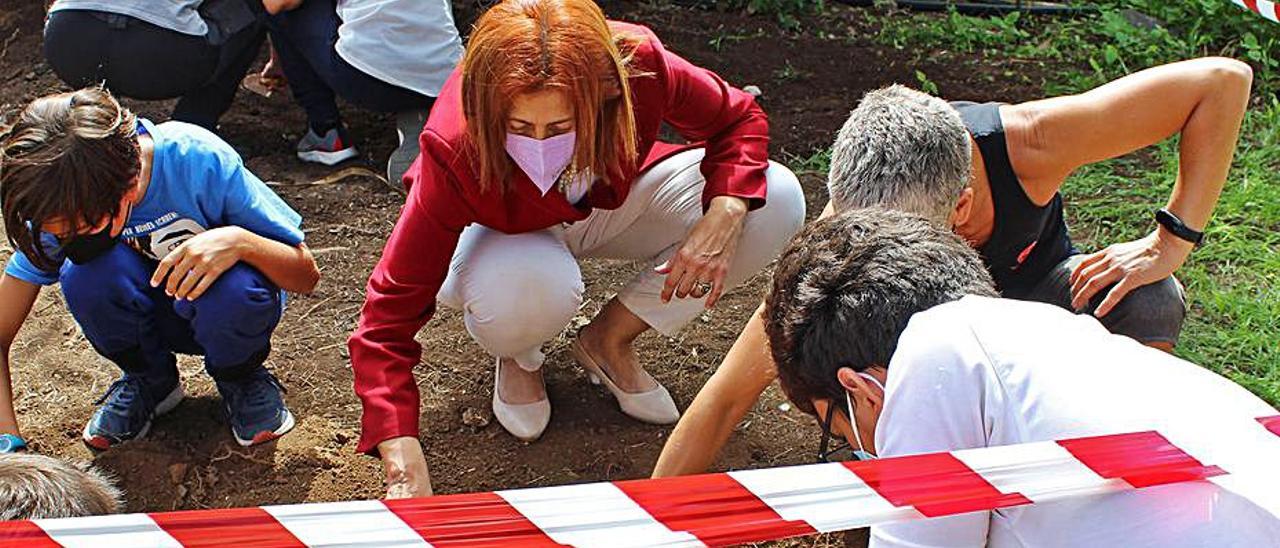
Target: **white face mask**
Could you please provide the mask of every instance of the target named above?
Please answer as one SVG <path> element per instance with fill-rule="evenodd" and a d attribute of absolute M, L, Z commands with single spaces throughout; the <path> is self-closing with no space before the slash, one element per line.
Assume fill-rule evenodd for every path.
<path fill-rule="evenodd" d="M 848 391 L 845 391 L 847 410 L 851 429 L 853 432 L 858 449 L 853 451 L 853 456 L 859 460 L 872 460 L 878 457 L 865 450 L 861 436 L 854 417 L 853 406 Z M 858 372 L 858 375 L 874 384 L 884 392 L 885 390 L 883 384 L 871 375 L 863 372 Z"/>

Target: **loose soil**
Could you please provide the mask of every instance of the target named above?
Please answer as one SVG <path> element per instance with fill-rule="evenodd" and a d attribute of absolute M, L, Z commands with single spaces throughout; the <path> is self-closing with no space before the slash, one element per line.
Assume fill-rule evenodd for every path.
<path fill-rule="evenodd" d="M 402 198 L 376 180 L 351 178 L 332 185 L 278 187 L 278 192 L 304 216 L 308 243 L 315 251 L 324 279 L 313 295 L 295 295 L 276 334 L 269 364 L 288 389 L 287 402 L 299 421 L 295 431 L 273 444 L 243 450 L 229 436 L 215 391 L 198 358 L 181 358 L 180 367 L 189 398 L 170 414 L 157 420 L 149 438 L 103 453 L 93 454 L 79 442 L 80 429 L 119 370 L 94 353 L 67 312 L 56 289 L 44 291 L 13 350 L 16 404 L 24 434 L 37 452 L 93 463 L 117 476 L 126 492 L 128 511 L 142 512 L 376 498 L 383 494 L 379 462 L 355 452 L 360 412 L 344 341 L 356 324 L 365 282 L 395 221 Z M 608 16 L 650 25 L 670 49 L 740 85 L 759 85 L 771 120 L 773 158 L 793 162 L 825 148 L 862 92 L 891 83 L 917 84 L 916 69 L 924 70 L 945 97 L 977 100 L 1022 100 L 1035 95 L 1038 81 L 1019 67 L 1020 78 L 1008 79 L 1010 65 L 953 53 L 898 50 L 876 44 L 873 11 L 836 6 L 823 16 L 801 18 L 801 32 L 788 31 L 768 18 L 660 4 L 607 2 Z M 548 346 L 547 377 L 554 413 L 550 428 L 538 443 L 519 443 L 491 420 L 492 360 L 469 338 L 458 314 L 443 309 L 419 335 L 425 351 L 416 375 L 422 394 L 421 424 L 437 494 L 648 477 L 670 428 L 641 424 L 624 416 L 607 394 L 588 384 L 566 349 L 568 331 Z M 767 277 L 755 277 L 674 339 L 647 335 L 638 345 L 644 364 L 684 408 L 711 374 L 762 296 Z M 330 171 L 296 162 L 291 150 L 305 124 L 301 111 L 281 95 L 271 100 L 243 91 L 219 130 L 262 179 L 285 184 L 319 180 Z M 773 387 L 749 414 L 716 464 L 716 471 L 809 463 L 817 449 L 813 420 L 789 407 Z M 63 87 L 41 56 L 42 2 L 0 0 L 0 103 L 8 110 Z M 394 126 L 386 116 L 346 109 L 351 134 L 376 172 L 394 145 Z M 588 296 L 575 325 L 582 325 L 633 274 L 633 265 L 588 260 L 583 267 Z M 813 217 L 826 201 L 822 173 L 800 172 Z M 154 120 L 166 120 L 170 104 L 127 101 L 132 109 Z M 467 30 L 480 10 L 476 4 L 455 3 L 459 26 Z M 830 537 L 803 543 L 842 544 L 842 538 Z M 847 542 L 866 542 L 853 534 Z"/>

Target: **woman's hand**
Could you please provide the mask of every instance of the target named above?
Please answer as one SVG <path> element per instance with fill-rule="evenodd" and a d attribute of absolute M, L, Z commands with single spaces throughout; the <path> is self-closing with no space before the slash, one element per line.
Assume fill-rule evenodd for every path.
<path fill-rule="evenodd" d="M 706 213 L 692 228 L 675 256 L 654 270 L 667 276 L 661 297 L 664 303 L 669 302 L 673 295 L 679 298 L 706 298 L 706 308 L 712 308 L 724 291 L 724 280 L 736 250 L 748 210 L 747 202 L 740 198 L 729 196 L 719 196 L 712 199 Z"/>
<path fill-rule="evenodd" d="M 150 281 L 153 288 L 167 281 L 165 289 L 166 294 L 176 299 L 194 300 L 200 297 L 219 277 L 242 259 L 247 247 L 246 230 L 235 226 L 227 226 L 213 229 L 197 234 L 176 248 L 161 260 Z"/>
<path fill-rule="evenodd" d="M 398 499 L 430 496 L 433 494 L 427 465 L 419 440 L 414 437 L 399 437 L 386 440 L 377 445 L 384 464 L 387 499 Z"/>
<path fill-rule="evenodd" d="M 1108 286 L 1115 284 L 1094 312 L 1095 317 L 1103 317 L 1113 309 L 1130 291 L 1161 280 L 1173 274 L 1184 262 L 1194 247 L 1192 243 L 1178 238 L 1160 226 L 1155 232 L 1139 240 L 1111 245 L 1099 252 L 1088 255 L 1076 268 L 1071 275 L 1072 307 L 1078 311 L 1083 310 L 1097 293 Z"/>

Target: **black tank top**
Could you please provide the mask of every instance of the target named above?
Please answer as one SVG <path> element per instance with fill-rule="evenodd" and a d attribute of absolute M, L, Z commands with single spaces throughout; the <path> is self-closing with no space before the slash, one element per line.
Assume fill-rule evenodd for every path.
<path fill-rule="evenodd" d="M 1024 296 L 1058 264 L 1076 252 L 1070 240 L 1064 217 L 1062 196 L 1057 192 L 1048 204 L 1042 207 L 1035 204 L 1027 195 L 1012 167 L 997 103 L 977 103 L 957 101 L 950 103 L 960 114 L 966 127 L 976 141 L 983 159 L 993 201 L 994 225 L 990 239 L 978 249 L 1001 294 L 1006 297 L 1019 298 Z"/>

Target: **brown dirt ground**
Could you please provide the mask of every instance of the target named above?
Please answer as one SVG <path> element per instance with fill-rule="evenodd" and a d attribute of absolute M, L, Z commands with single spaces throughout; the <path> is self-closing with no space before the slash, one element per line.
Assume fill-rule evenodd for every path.
<path fill-rule="evenodd" d="M 25 434 L 37 452 L 92 462 L 117 476 L 127 493 L 128 511 L 156 511 L 375 498 L 382 494 L 379 462 L 355 453 L 360 413 L 344 342 L 356 322 L 366 279 L 396 218 L 401 198 L 376 181 L 356 178 L 332 185 L 284 187 L 277 189 L 305 218 L 305 229 L 325 278 L 314 294 L 292 296 L 269 363 L 289 390 L 286 400 L 299 420 L 297 429 L 274 444 L 243 450 L 227 435 L 216 394 L 197 357 L 180 360 L 188 400 L 157 422 L 149 438 L 102 454 L 93 454 L 79 442 L 79 430 L 118 371 L 91 350 L 53 289 L 44 291 L 13 350 L 16 403 Z M 950 53 L 894 50 L 874 43 L 876 28 L 869 11 L 836 6 L 823 16 L 802 18 L 802 32 L 787 32 L 770 19 L 654 3 L 605 3 L 609 17 L 643 23 L 654 28 L 670 49 L 740 85 L 760 85 L 771 118 L 774 159 L 804 158 L 825 147 L 862 92 L 893 82 L 915 84 L 915 68 L 924 69 L 946 97 L 981 100 L 1028 99 L 1037 89 L 1030 75 L 996 86 L 1009 65 Z M 418 336 L 426 349 L 416 377 L 423 393 L 421 422 L 437 494 L 647 477 L 670 429 L 640 424 L 622 415 L 609 395 L 588 385 L 568 355 L 565 335 L 552 342 L 548 350 L 548 385 L 555 413 L 547 434 L 535 444 L 521 444 L 495 424 L 468 427 L 461 418 L 469 411 L 490 418 L 491 359 L 470 340 L 457 314 L 444 309 Z M 688 404 L 719 362 L 760 298 L 767 279 L 759 275 L 674 339 L 647 335 L 638 347 L 648 369 L 669 388 L 682 407 Z M 283 96 L 269 100 L 243 91 L 220 129 L 262 179 L 296 184 L 324 177 L 325 170 L 299 164 L 290 153 L 305 119 Z M 724 470 L 808 463 L 817 449 L 813 421 L 794 410 L 781 411 L 781 392 L 771 388 L 742 424 L 714 468 Z M 41 57 L 42 2 L 0 0 L 0 102 L 6 110 L 63 87 Z M 584 323 L 632 273 L 631 265 L 590 260 L 583 268 L 589 294 L 577 323 Z M 347 110 L 351 133 L 377 171 L 394 144 L 387 117 Z M 801 173 L 813 216 L 825 202 L 822 173 Z M 167 118 L 169 104 L 129 102 L 136 111 L 157 121 Z M 862 534 L 801 541 L 805 545 L 862 544 Z M 455 4 L 460 28 L 469 28 L 479 9 L 473 4 Z"/>

